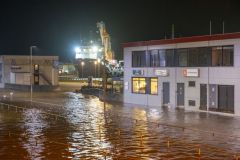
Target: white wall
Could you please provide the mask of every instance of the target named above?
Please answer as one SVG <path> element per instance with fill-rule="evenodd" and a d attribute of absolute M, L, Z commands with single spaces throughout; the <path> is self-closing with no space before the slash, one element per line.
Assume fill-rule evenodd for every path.
<path fill-rule="evenodd" d="M 13 82 L 11 79 L 10 73 L 15 73 L 15 80 L 16 84 L 30 84 L 30 80 L 29 76 L 26 76 L 25 73 L 28 74 L 30 73 L 30 57 L 28 56 L 8 56 L 2 55 L 4 56 L 0 56 L 0 64 L 2 60 L 3 66 L 3 84 L 2 86 L 0 82 L 0 87 L 2 88 L 4 87 L 4 83 L 8 83 Z M 44 74 L 47 79 L 53 84 L 51 85 L 58 85 L 58 69 L 53 67 L 52 61 L 58 61 L 58 57 L 56 56 L 33 56 L 33 64 L 39 64 L 40 69 L 40 73 Z M 40 75 L 39 84 L 42 85 L 48 85 L 48 84 Z M 12 65 L 19 66 L 20 66 L 20 69 L 11 69 Z M 32 74 L 34 70 L 32 66 L 32 68 Z"/>
<path fill-rule="evenodd" d="M 134 47 L 124 48 L 124 82 L 128 82 L 128 89 L 124 88 L 124 103 L 132 103 L 145 105 L 158 106 L 162 106 L 162 82 L 170 82 L 170 102 L 171 106 L 176 107 L 176 83 L 180 83 L 180 82 L 185 84 L 185 108 L 194 108 L 189 106 L 188 105 L 188 100 L 196 100 L 196 110 L 200 105 L 200 84 L 209 84 L 230 85 L 234 85 L 234 98 L 235 114 L 240 116 L 240 99 L 239 101 L 240 93 L 240 39 L 234 39 L 230 40 L 226 40 L 210 41 L 187 43 L 174 44 L 168 45 L 148 46 Z M 222 45 L 234 45 L 234 67 L 192 67 L 200 69 L 200 77 L 184 77 L 182 71 L 187 67 L 169 67 L 171 68 L 163 67 L 158 69 L 165 69 L 169 70 L 169 77 L 158 77 L 158 95 L 137 94 L 133 94 L 131 90 L 132 90 L 131 77 L 134 77 L 132 73 L 133 69 L 143 69 L 144 73 L 143 77 L 156 77 L 154 74 L 154 68 L 132 68 L 132 51 L 143 50 L 162 49 L 185 48 L 197 47 L 212 46 L 218 46 Z M 196 88 L 188 87 L 188 81 L 196 81 Z M 190 66 L 186 68 L 191 68 Z"/>

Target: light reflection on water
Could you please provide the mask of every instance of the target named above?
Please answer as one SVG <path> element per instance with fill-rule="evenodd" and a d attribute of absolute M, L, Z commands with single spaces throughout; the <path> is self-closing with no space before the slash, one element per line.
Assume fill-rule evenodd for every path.
<path fill-rule="evenodd" d="M 37 110 L 33 108 L 23 112 L 23 119 L 22 121 L 24 122 L 23 127 L 25 131 L 26 132 L 22 133 L 22 136 L 26 138 L 24 142 L 23 140 L 23 149 L 24 147 L 27 151 L 30 159 L 42 159 L 41 154 L 42 153 L 44 148 L 44 144 L 45 140 L 42 132 L 43 128 L 47 128 L 48 127 L 46 122 L 42 119 L 41 111 Z"/>
<path fill-rule="evenodd" d="M 63 107 L 57 106 L 51 106 L 47 105 L 43 106 L 39 104 L 34 107 L 23 111 L 17 112 L 13 110 L 8 111 L 3 106 L 0 110 L 0 147 L 0 158 L 4 159 L 94 159 L 167 159 L 232 159 L 234 154 L 240 150 L 239 145 L 240 139 L 207 135 L 200 132 L 166 126 L 158 125 L 158 123 L 165 123 L 177 125 L 182 125 L 202 129 L 206 126 L 206 128 L 212 127 L 214 123 L 207 124 L 207 121 L 223 121 L 217 116 L 210 117 L 200 113 L 184 113 L 181 111 L 174 111 L 168 108 L 147 108 L 136 106 L 128 106 L 105 104 L 105 105 L 96 98 L 92 96 L 85 96 L 80 94 L 68 93 L 65 99 L 56 97 L 44 101 L 49 103 L 52 102 L 60 104 Z M 227 118 L 223 118 L 226 124 L 230 124 L 236 129 L 236 123 L 233 119 Z M 64 116 L 66 118 L 58 118 L 42 113 L 47 112 Z M 202 150 L 201 155 L 197 155 L 197 150 L 200 146 Z M 221 124 L 218 125 L 216 129 L 220 128 Z M 24 105 L 19 102 L 18 105 Z M 7 132 L 11 133 L 10 137 Z"/>

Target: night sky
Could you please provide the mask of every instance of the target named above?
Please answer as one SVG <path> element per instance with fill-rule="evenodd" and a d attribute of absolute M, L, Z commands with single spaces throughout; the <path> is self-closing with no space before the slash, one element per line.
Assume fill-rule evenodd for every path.
<path fill-rule="evenodd" d="M 225 21 L 225 32 L 240 32 L 240 1 L 222 0 L 145 0 L 77 0 L 33 0 L 29 1 L 25 0 L 5 0 L 6 2 L 1 1 L 0 8 L 0 54 L 29 54 L 29 46 L 36 45 L 39 47 L 35 54 L 50 55 L 59 55 L 61 60 L 68 61 L 74 56 L 74 47 L 80 44 L 80 40 L 88 39 L 97 35 L 97 31 L 96 22 L 103 20 L 112 39 L 113 50 L 116 52 L 118 58 L 122 58 L 122 50 L 121 43 L 135 41 L 162 39 L 165 37 L 170 38 L 171 34 L 171 24 L 175 24 L 175 37 L 180 37 L 198 35 L 204 35 L 209 34 L 209 21 L 212 20 L 212 33 L 222 33 L 222 21 Z"/>

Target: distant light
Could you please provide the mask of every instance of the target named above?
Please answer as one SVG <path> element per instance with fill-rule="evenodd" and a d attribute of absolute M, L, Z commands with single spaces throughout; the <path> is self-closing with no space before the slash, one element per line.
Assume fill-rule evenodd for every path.
<path fill-rule="evenodd" d="M 95 66 L 98 62 L 99 61 L 94 61 Z"/>
<path fill-rule="evenodd" d="M 91 40 L 90 42 L 92 45 L 93 41 L 93 40 Z"/>
<path fill-rule="evenodd" d="M 101 48 L 97 51 L 102 52 L 103 50 L 103 48 Z"/>
<path fill-rule="evenodd" d="M 81 64 L 83 66 L 86 64 L 82 61 Z"/>
<path fill-rule="evenodd" d="M 75 50 L 76 53 L 80 53 L 81 51 L 82 50 L 78 47 L 76 47 Z"/>
<path fill-rule="evenodd" d="M 98 58 L 97 61 L 99 64 L 101 60 Z"/>
<path fill-rule="evenodd" d="M 92 48 L 93 52 L 98 52 L 98 46 L 93 46 Z"/>

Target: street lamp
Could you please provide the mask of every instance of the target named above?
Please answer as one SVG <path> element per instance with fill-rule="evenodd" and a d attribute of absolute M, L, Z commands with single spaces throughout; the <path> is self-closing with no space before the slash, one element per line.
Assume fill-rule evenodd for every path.
<path fill-rule="evenodd" d="M 83 67 L 85 64 L 83 60 L 81 63 L 82 68 L 81 66 L 82 70 L 82 79 L 83 77 Z"/>
<path fill-rule="evenodd" d="M 32 81 L 32 65 L 33 67 L 32 63 L 32 59 L 33 49 L 37 47 L 35 46 L 30 46 L 30 100 L 32 104 L 32 96 L 33 92 Z"/>
<path fill-rule="evenodd" d="M 101 60 L 99 58 L 97 59 L 98 65 L 98 78 L 100 78 L 100 64 Z"/>
<path fill-rule="evenodd" d="M 95 79 L 96 77 L 96 67 L 98 62 L 96 61 L 94 61 L 95 69 Z"/>

